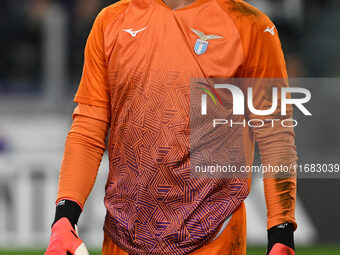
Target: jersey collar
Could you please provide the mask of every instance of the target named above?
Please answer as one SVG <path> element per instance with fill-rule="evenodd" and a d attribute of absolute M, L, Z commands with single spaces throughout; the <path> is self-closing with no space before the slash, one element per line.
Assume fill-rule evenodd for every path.
<path fill-rule="evenodd" d="M 173 10 L 168 6 L 161 0 L 156 0 L 154 1 L 171 11 L 180 11 L 184 10 L 191 9 L 204 4 L 211 1 L 213 0 L 197 0 L 190 4 L 184 7 L 177 9 Z"/>

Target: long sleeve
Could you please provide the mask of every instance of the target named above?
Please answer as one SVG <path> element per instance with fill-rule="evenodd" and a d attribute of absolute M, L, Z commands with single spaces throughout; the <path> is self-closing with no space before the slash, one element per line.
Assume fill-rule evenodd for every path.
<path fill-rule="evenodd" d="M 96 178 L 98 169 L 105 149 L 105 140 L 108 131 L 110 115 L 110 99 L 107 78 L 107 65 L 104 46 L 105 14 L 105 8 L 97 17 L 94 23 L 86 44 L 84 59 L 84 65 L 82 77 L 76 94 L 74 100 L 78 105 L 75 110 L 73 116 L 73 123 L 66 140 L 64 156 L 62 163 L 59 180 L 59 188 L 57 201 L 63 198 L 76 201 L 82 208 L 91 190 Z"/>
<path fill-rule="evenodd" d="M 252 36 L 243 38 L 244 43 L 245 63 L 240 69 L 238 76 L 244 78 L 250 78 L 246 82 L 253 91 L 253 105 L 256 110 L 268 110 L 272 105 L 273 86 L 278 89 L 278 102 L 276 110 L 272 113 L 268 115 L 256 115 L 249 111 L 247 119 L 277 119 L 274 123 L 270 121 L 264 121 L 265 124 L 261 127 L 256 127 L 252 128 L 260 153 L 263 166 L 288 166 L 293 170 L 297 160 L 293 127 L 286 127 L 280 124 L 283 119 L 291 119 L 293 115 L 292 107 L 289 104 L 286 115 L 281 114 L 280 94 L 281 89 L 288 86 L 286 67 L 284 58 L 276 28 L 272 22 L 266 17 L 261 20 L 256 22 L 252 27 L 248 27 Z M 286 177 L 282 175 L 280 177 L 270 174 L 264 174 L 264 189 L 267 208 L 267 229 L 285 222 L 293 223 L 296 229 L 295 212 L 296 190 L 296 176 L 293 174 Z M 291 124 L 288 120 L 285 125 Z"/>
<path fill-rule="evenodd" d="M 108 109 L 99 107 L 82 104 L 79 104 L 76 108 L 73 115 L 73 123 L 66 140 L 64 155 L 60 172 L 57 200 L 66 199 L 75 201 L 82 207 L 83 207 L 96 179 L 97 173 L 105 148 L 105 139 L 107 135 L 109 124 L 109 116 Z"/>

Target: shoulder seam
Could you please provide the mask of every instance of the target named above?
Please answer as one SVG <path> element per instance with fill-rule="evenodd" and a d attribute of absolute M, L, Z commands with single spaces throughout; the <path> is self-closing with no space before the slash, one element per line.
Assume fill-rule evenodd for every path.
<path fill-rule="evenodd" d="M 238 33 L 238 35 L 240 39 L 242 46 L 242 53 L 243 59 L 242 64 L 244 63 L 246 59 L 245 55 L 244 42 L 243 42 L 241 34 L 239 29 L 237 25 L 236 24 L 234 17 L 227 12 L 221 5 L 219 1 L 220 0 L 215 0 L 215 1 L 225 14 L 229 16 L 229 17 L 232 21 Z"/>
<path fill-rule="evenodd" d="M 108 26 L 118 17 L 125 12 L 126 8 L 127 9 L 130 2 L 130 0 L 123 0 L 117 2 L 102 9 L 101 14 L 103 16 L 104 22 L 102 30 L 105 31 Z M 106 13 L 112 8 L 118 8 L 117 12 L 113 15 L 109 17 L 105 17 Z M 126 6 L 124 9 L 123 5 L 127 5 Z"/>

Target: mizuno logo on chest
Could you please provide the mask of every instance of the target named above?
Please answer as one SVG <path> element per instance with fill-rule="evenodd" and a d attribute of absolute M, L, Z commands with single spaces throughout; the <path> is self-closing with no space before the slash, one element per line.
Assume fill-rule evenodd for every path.
<path fill-rule="evenodd" d="M 136 36 L 138 33 L 143 31 L 146 30 L 147 27 L 145 27 L 139 30 L 133 31 L 132 28 L 128 29 L 124 29 L 122 30 L 128 33 L 133 37 L 137 37 Z"/>

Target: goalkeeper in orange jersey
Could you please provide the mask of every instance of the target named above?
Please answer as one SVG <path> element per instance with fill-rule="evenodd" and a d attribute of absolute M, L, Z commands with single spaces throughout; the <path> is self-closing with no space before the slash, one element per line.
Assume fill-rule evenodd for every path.
<path fill-rule="evenodd" d="M 105 140 L 108 133 L 109 173 L 105 189 L 105 206 L 107 211 L 104 226 L 104 240 L 102 254 L 197 254 L 202 255 L 235 254 L 239 255 L 246 254 L 246 214 L 244 201 L 250 190 L 250 178 L 190 178 L 190 78 L 214 77 L 235 78 L 287 78 L 286 67 L 276 28 L 268 18 L 255 8 L 240 0 L 122 0 L 100 11 L 87 41 L 83 74 L 74 102 L 78 103 L 73 115 L 73 124 L 66 140 L 64 156 L 60 173 L 55 220 L 53 224 L 50 244 L 45 254 L 86 254 L 86 249 L 75 230 L 78 219 L 96 178 L 98 168 L 106 148 Z M 287 178 L 264 178 L 264 187 L 267 209 L 268 246 L 267 253 L 271 255 L 283 255 L 294 254 L 293 232 L 297 228 L 295 217 L 296 177 Z M 296 158 L 293 128 L 281 127 L 272 128 L 266 124 L 257 128 L 244 127 L 236 140 L 238 151 L 243 163 L 252 166 L 255 143 L 257 141 L 263 164 L 295 164 Z M 255 109 L 265 108 L 265 91 L 260 85 L 253 89 Z M 229 136 L 223 138 L 228 150 Z"/>

